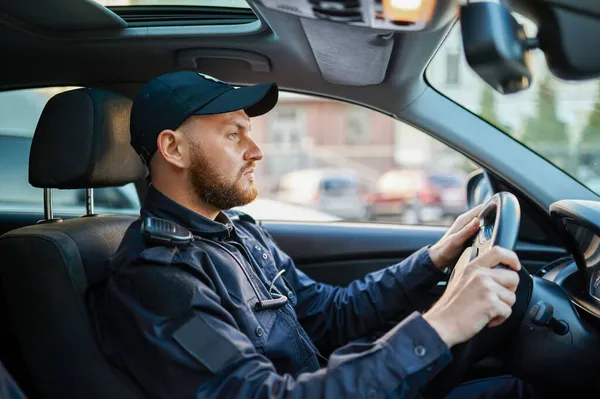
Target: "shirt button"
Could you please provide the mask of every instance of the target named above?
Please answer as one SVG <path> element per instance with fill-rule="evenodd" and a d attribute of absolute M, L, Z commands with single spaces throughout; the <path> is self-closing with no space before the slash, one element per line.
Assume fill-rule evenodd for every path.
<path fill-rule="evenodd" d="M 261 249 L 261 247 L 259 246 L 255 246 L 255 249 L 260 251 Z"/>
<path fill-rule="evenodd" d="M 419 345 L 414 348 L 414 352 L 417 357 L 422 357 L 426 355 L 427 351 L 425 347 L 421 345 Z"/>
<path fill-rule="evenodd" d="M 292 291 L 290 291 L 287 293 L 287 297 L 290 299 L 294 298 L 295 295 L 294 294 Z"/>
<path fill-rule="evenodd" d="M 268 255 L 264 253 L 263 253 L 262 257 L 264 258 L 262 259 L 267 259 L 268 257 Z"/>
<path fill-rule="evenodd" d="M 255 332 L 258 337 L 262 336 L 264 331 L 262 327 L 260 326 L 258 326 L 255 331 Z"/>
<path fill-rule="evenodd" d="M 367 398 L 370 399 L 376 399 L 378 397 L 377 393 L 375 389 L 371 389 L 368 391 Z"/>

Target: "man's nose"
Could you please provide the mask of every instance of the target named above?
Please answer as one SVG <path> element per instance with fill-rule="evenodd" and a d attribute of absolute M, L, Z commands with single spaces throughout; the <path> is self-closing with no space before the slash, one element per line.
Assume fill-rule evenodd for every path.
<path fill-rule="evenodd" d="M 244 154 L 244 160 L 247 161 L 251 160 L 258 161 L 262 159 L 263 158 L 263 154 L 260 148 L 253 140 L 249 140 L 249 147 Z"/>

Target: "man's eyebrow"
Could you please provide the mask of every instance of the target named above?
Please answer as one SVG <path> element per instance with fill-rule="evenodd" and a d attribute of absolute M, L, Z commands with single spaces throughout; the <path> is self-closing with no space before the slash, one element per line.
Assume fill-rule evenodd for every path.
<path fill-rule="evenodd" d="M 232 121 L 231 123 L 241 130 L 246 130 L 251 131 L 251 125 L 249 121 L 248 122 L 247 124 L 241 123 L 238 121 Z"/>

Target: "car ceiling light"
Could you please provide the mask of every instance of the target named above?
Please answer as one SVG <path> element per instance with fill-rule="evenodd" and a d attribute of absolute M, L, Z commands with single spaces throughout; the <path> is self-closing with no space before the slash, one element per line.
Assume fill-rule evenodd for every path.
<path fill-rule="evenodd" d="M 394 8 L 395 8 L 399 10 L 415 10 L 420 8 L 422 4 L 422 0 L 391 0 L 390 4 Z"/>
<path fill-rule="evenodd" d="M 421 21 L 429 21 L 435 8 L 435 0 L 383 0 L 383 12 L 386 19 L 394 22 L 409 23 L 413 23 Z"/>

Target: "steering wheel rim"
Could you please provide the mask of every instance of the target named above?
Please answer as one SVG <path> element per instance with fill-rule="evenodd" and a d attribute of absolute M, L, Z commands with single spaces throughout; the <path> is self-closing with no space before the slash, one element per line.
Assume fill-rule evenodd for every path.
<path fill-rule="evenodd" d="M 459 384 L 469 366 L 484 356 L 491 347 L 500 346 L 507 341 L 511 332 L 516 331 L 527 309 L 531 297 L 532 283 L 532 278 L 524 267 L 519 272 L 519 284 L 516 291 L 517 300 L 513 306 L 511 316 L 501 325 L 491 328 L 487 327 L 468 341 L 452 348 L 453 361 L 434 378 L 424 393 L 425 397 L 442 398 L 447 395 L 452 388 Z M 514 250 L 519 231 L 520 221 L 520 208 L 517 198 L 510 192 L 498 192 L 490 198 L 478 216 L 481 221 L 480 229 L 472 239 L 469 246 L 465 249 L 457 262 L 451 275 L 449 281 L 453 278 L 456 268 L 470 262 L 478 256 L 495 246 L 499 246 L 510 250 Z M 496 267 L 507 267 L 500 265 Z"/>

